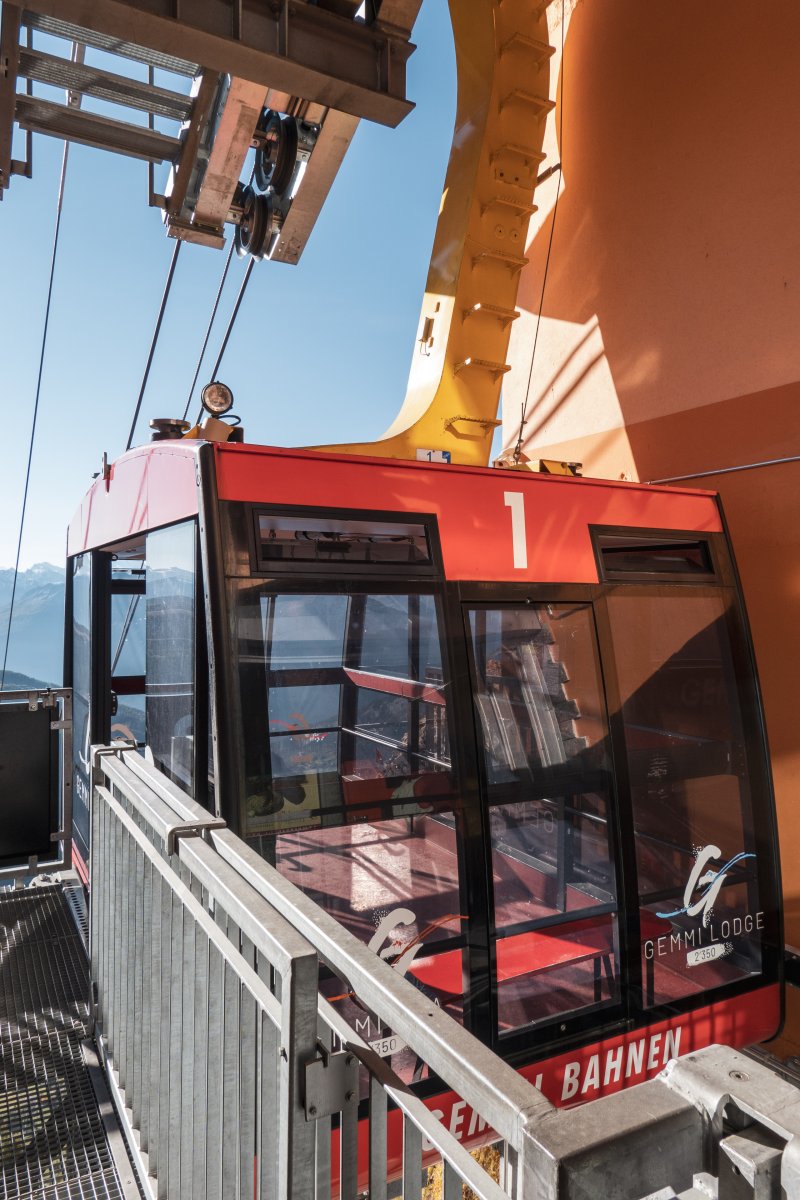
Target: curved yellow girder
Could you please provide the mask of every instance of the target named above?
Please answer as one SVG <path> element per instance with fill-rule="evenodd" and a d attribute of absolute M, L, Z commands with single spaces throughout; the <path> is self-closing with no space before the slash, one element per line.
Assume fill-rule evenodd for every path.
<path fill-rule="evenodd" d="M 489 459 L 509 341 L 529 220 L 540 162 L 545 119 L 553 104 L 548 98 L 551 48 L 547 40 L 546 8 L 550 0 L 449 0 L 456 54 L 458 90 L 455 128 L 406 396 L 399 414 L 382 438 L 372 442 L 314 447 L 321 450 L 414 459 L 418 450 L 449 451 L 452 462 L 485 466 Z"/>

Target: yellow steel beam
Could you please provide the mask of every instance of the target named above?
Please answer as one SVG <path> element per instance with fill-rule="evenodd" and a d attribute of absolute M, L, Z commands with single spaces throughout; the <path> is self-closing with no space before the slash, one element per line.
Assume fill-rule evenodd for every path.
<path fill-rule="evenodd" d="M 406 397 L 395 421 L 378 441 L 317 448 L 384 457 L 415 458 L 418 450 L 448 451 L 453 462 L 475 465 L 488 464 L 507 353 L 528 226 L 542 151 L 545 118 L 554 105 L 548 99 L 551 49 L 547 43 L 546 3 L 535 0 L 449 0 L 456 52 L 458 91 L 455 129 Z"/>

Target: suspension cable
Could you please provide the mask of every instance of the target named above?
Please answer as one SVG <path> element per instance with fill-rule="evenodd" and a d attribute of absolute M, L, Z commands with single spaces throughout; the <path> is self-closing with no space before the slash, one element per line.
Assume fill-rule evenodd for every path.
<path fill-rule="evenodd" d="M 250 257 L 238 295 L 216 360 L 210 377 L 212 381 L 216 379 L 231 334 L 238 315 L 243 298 L 256 261 L 254 257 Z M 202 408 L 197 419 L 198 424 L 202 417 Z"/>
<path fill-rule="evenodd" d="M 172 283 L 176 265 L 182 244 L 181 240 L 176 240 L 158 315 L 136 404 L 126 446 L 126 451 L 131 448 L 136 427 L 157 343 L 159 337 L 164 314 Z"/>
<path fill-rule="evenodd" d="M 194 391 L 216 317 L 235 247 L 235 238 L 232 237 L 216 296 L 212 309 L 194 375 L 189 391 L 182 419 L 187 419 L 192 397 Z M 255 173 L 255 166 L 252 167 L 248 186 L 252 186 Z M 211 378 L 216 377 L 213 373 Z M 216 366 L 220 365 L 218 360 Z"/>
<path fill-rule="evenodd" d="M 36 431 L 48 330 L 63 203 L 65 181 L 69 151 L 69 142 L 65 140 L 58 191 L 55 227 L 43 328 L 40 350 L 39 362 L 29 446 L 13 578 L 6 634 L 2 670 L 0 674 L 0 691 L 4 687 L 19 567 L 35 437 Z"/>
<path fill-rule="evenodd" d="M 563 92 L 564 70 L 565 6 L 564 0 L 561 1 L 561 49 L 559 95 L 559 128 L 558 132 L 559 164 L 548 174 L 558 172 L 558 179 L 543 276 L 527 386 L 522 406 L 518 437 L 513 452 L 513 461 L 519 463 L 524 433 L 524 428 L 533 372 L 551 253 L 562 179 L 563 147 Z"/>
<path fill-rule="evenodd" d="M 198 359 L 192 382 L 190 386 L 182 419 L 187 419 L 191 401 L 198 378 L 220 302 L 230 266 L 235 245 L 234 239 L 231 237 L 231 242 L 215 299 Z"/>

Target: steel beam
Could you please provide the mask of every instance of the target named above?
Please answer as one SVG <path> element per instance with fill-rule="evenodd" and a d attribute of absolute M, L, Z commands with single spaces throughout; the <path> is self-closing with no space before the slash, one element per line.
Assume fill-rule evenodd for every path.
<path fill-rule="evenodd" d="M 20 47 L 19 38 L 21 23 L 21 8 L 3 2 L 0 23 L 0 198 L 4 189 L 9 186 L 11 175 L 11 157 Z"/>
<path fill-rule="evenodd" d="M 219 76 L 214 72 L 203 72 L 186 127 L 183 132 L 180 155 L 175 164 L 175 172 L 171 190 L 167 200 L 167 211 L 171 219 L 179 216 L 184 204 L 193 173 L 197 165 L 198 152 L 219 83 Z"/>
<path fill-rule="evenodd" d="M 105 35 L 94 28 L 85 27 L 38 12 L 26 11 L 23 17 L 23 26 L 43 33 L 104 51 L 110 54 L 130 59 L 152 67 L 191 77 L 197 73 L 198 65 L 176 56 L 135 44 L 123 38 Z"/>
<path fill-rule="evenodd" d="M 325 118 L 298 191 L 290 206 L 271 260 L 294 264 L 298 262 L 308 240 L 358 124 L 358 119 L 340 112 L 330 111 Z"/>
<path fill-rule="evenodd" d="M 187 118 L 193 104 L 190 96 L 154 86 L 104 70 L 93 68 L 36 50 L 20 48 L 18 75 L 93 98 L 148 112 L 181 122 Z"/>
<path fill-rule="evenodd" d="M 214 70 L 311 100 L 350 114 L 395 127 L 413 107 L 405 98 L 406 61 L 414 47 L 393 29 L 363 25 L 298 0 L 282 0 L 275 10 L 260 0 L 199 0 L 182 7 L 182 20 L 174 19 L 174 0 L 36 0 L 39 13 L 90 28 L 111 37 L 188 58 Z"/>
<path fill-rule="evenodd" d="M 378 11 L 378 21 L 380 25 L 394 28 L 403 32 L 408 36 L 410 35 L 422 4 L 422 0 L 383 0 Z"/>
<path fill-rule="evenodd" d="M 101 149 L 155 162 L 174 161 L 180 150 L 180 140 L 148 129 L 81 111 L 35 97 L 19 95 L 17 99 L 16 118 L 21 128 Z"/>
<path fill-rule="evenodd" d="M 257 123 L 263 108 L 267 90 L 263 84 L 252 83 L 239 78 L 232 78 L 230 86 L 205 173 L 201 184 L 195 209 L 196 220 L 204 227 L 221 231 L 226 220 Z"/>

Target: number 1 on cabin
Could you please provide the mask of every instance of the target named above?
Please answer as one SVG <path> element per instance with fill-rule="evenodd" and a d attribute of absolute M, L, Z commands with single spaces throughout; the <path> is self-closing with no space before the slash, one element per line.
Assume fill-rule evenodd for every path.
<path fill-rule="evenodd" d="M 528 564 L 525 520 L 524 497 L 523 493 L 505 491 L 504 496 L 504 503 L 511 511 L 513 559 L 513 565 L 515 569 L 526 569 Z"/>

